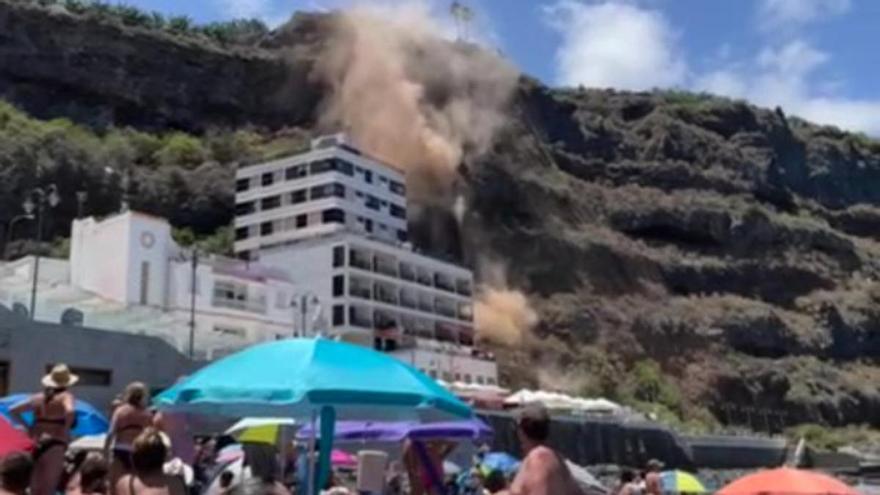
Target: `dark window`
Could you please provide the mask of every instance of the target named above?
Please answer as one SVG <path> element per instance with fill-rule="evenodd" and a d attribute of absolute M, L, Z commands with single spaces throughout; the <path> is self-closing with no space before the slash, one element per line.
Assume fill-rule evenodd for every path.
<path fill-rule="evenodd" d="M 312 200 L 320 199 L 333 196 L 344 198 L 345 196 L 345 188 L 342 184 L 334 183 L 312 187 L 310 191 L 310 196 Z"/>
<path fill-rule="evenodd" d="M 235 214 L 239 216 L 244 215 L 250 214 L 255 212 L 255 202 L 251 201 L 241 203 L 237 203 L 235 206 Z"/>
<path fill-rule="evenodd" d="M 261 200 L 261 210 L 266 211 L 264 210 L 269 210 L 280 207 L 281 201 L 281 197 L 277 195 L 276 196 L 266 197 Z"/>
<path fill-rule="evenodd" d="M 402 207 L 398 205 L 392 203 L 390 206 L 390 213 L 393 217 L 401 219 L 406 219 L 406 210 Z"/>
<path fill-rule="evenodd" d="M 296 227 L 299 228 L 303 228 L 307 226 L 308 222 L 307 215 L 305 214 L 301 214 L 296 216 Z"/>
<path fill-rule="evenodd" d="M 345 214 L 343 210 L 339 209 L 329 209 L 322 212 L 322 220 L 324 224 L 331 223 L 345 223 Z"/>
<path fill-rule="evenodd" d="M 307 195 L 308 191 L 305 189 L 295 191 L 290 194 L 290 204 L 298 204 L 307 201 Z"/>
<path fill-rule="evenodd" d="M 391 192 L 400 195 L 405 196 L 406 192 L 406 188 L 405 188 L 404 184 L 391 180 L 389 184 L 389 188 Z"/>
<path fill-rule="evenodd" d="M 298 165 L 289 167 L 285 171 L 285 176 L 286 180 L 291 180 L 307 176 L 308 172 L 306 165 Z"/>
<path fill-rule="evenodd" d="M 250 178 L 243 178 L 241 179 L 237 179 L 236 184 L 236 191 L 239 192 L 247 191 L 249 189 L 250 185 Z"/>
<path fill-rule="evenodd" d="M 384 231 L 387 230 L 388 227 L 384 224 L 382 223 L 378 223 L 378 225 L 379 229 Z"/>
<path fill-rule="evenodd" d="M 362 198 L 365 195 L 360 191 L 356 191 L 356 197 Z"/>
<path fill-rule="evenodd" d="M 261 235 L 271 235 L 273 232 L 273 223 L 271 222 L 265 222 L 261 224 L 260 229 Z"/>
<path fill-rule="evenodd" d="M 313 162 L 309 165 L 309 171 L 311 175 L 314 175 L 332 171 L 335 167 L 334 159 L 326 159 Z"/>
<path fill-rule="evenodd" d="M 365 226 L 365 230 L 370 233 L 373 232 L 373 221 L 369 219 L 366 219 L 364 224 Z"/>
<path fill-rule="evenodd" d="M 386 207 L 388 206 L 388 202 L 384 200 L 381 200 L 380 203 L 382 207 Z"/>
<path fill-rule="evenodd" d="M 333 291 L 333 296 L 336 297 L 343 296 L 345 293 L 345 279 L 344 275 L 337 275 L 333 277 L 332 283 Z"/>
<path fill-rule="evenodd" d="M 353 168 L 354 168 L 352 164 L 343 160 L 338 160 L 337 158 L 336 163 L 336 170 L 339 172 L 349 176 L 353 176 Z"/>
<path fill-rule="evenodd" d="M 112 371 L 108 370 L 92 368 L 75 367 L 71 366 L 70 371 L 79 377 L 78 386 L 101 386 L 106 387 L 112 385 Z M 45 365 L 46 372 L 49 373 L 54 365 Z"/>
<path fill-rule="evenodd" d="M 368 195 L 365 205 L 368 208 L 379 211 L 380 207 L 380 200 L 372 195 Z"/>
<path fill-rule="evenodd" d="M 235 230 L 235 239 L 238 240 L 243 240 L 248 238 L 249 236 L 249 228 L 247 227 L 240 227 Z"/>
<path fill-rule="evenodd" d="M 341 326 L 345 325 L 345 305 L 334 305 L 332 311 L 332 322 L 333 326 Z"/>
<path fill-rule="evenodd" d="M 340 267 L 345 265 L 345 246 L 340 245 L 333 248 L 333 267 Z"/>
<path fill-rule="evenodd" d="M 372 176 L 372 172 L 368 170 L 365 170 L 364 173 L 364 178 L 366 182 L 371 184 L 373 181 Z"/>
<path fill-rule="evenodd" d="M 262 186 L 269 186 L 273 184 L 274 182 L 274 173 L 268 172 L 270 173 L 266 173 L 262 174 L 262 176 L 261 180 Z"/>
<path fill-rule="evenodd" d="M 404 230 L 398 230 L 397 233 L 397 237 L 398 241 L 403 242 L 407 242 L 408 238 L 407 232 Z"/>
<path fill-rule="evenodd" d="M 387 178 L 383 176 L 379 176 L 380 183 L 384 183 L 388 182 L 388 180 Z"/>

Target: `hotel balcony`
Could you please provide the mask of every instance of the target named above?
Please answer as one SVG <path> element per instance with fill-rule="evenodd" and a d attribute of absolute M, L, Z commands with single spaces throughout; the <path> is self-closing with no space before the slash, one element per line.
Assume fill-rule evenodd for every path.
<path fill-rule="evenodd" d="M 435 287 L 448 292 L 456 292 L 455 284 L 447 276 L 440 274 L 435 274 L 433 282 Z"/>
<path fill-rule="evenodd" d="M 351 266 L 365 270 L 372 271 L 372 263 L 370 259 L 370 255 L 361 253 L 353 249 L 350 252 L 350 264 Z"/>
<path fill-rule="evenodd" d="M 396 263 L 393 259 L 384 258 L 379 256 L 376 256 L 373 263 L 373 271 L 392 277 L 397 278 L 398 274 Z"/>
<path fill-rule="evenodd" d="M 459 295 L 470 297 L 473 293 L 471 283 L 469 280 L 464 279 L 460 279 L 456 281 L 456 290 Z"/>
<path fill-rule="evenodd" d="M 353 278 L 350 284 L 349 291 L 349 295 L 362 299 L 369 300 L 373 298 L 372 294 L 372 290 L 369 285 L 365 284 L 358 284 Z"/>
<path fill-rule="evenodd" d="M 393 286 L 377 283 L 375 286 L 374 295 L 375 293 L 375 300 L 388 304 L 394 305 L 398 305 L 398 298 L 396 294 Z"/>
<path fill-rule="evenodd" d="M 399 274 L 401 279 L 407 281 L 412 282 L 416 282 L 417 278 L 416 270 L 408 264 L 401 263 L 399 267 Z"/>
<path fill-rule="evenodd" d="M 368 329 L 374 329 L 374 322 L 371 313 L 368 309 L 360 308 L 353 306 L 349 308 L 349 324 L 353 326 Z"/>

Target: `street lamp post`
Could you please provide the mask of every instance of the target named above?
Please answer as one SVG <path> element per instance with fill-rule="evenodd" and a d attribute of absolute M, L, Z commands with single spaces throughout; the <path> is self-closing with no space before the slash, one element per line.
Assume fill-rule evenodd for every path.
<path fill-rule="evenodd" d="M 34 217 L 34 215 L 30 213 L 26 213 L 13 217 L 8 223 L 5 232 L 5 236 L 2 255 L 3 260 L 8 260 L 9 245 L 13 238 L 13 230 L 16 223 L 23 220 L 32 220 Z"/>
<path fill-rule="evenodd" d="M 320 311 L 321 307 L 320 308 L 319 298 L 313 293 L 309 291 L 306 291 L 298 295 L 294 296 L 294 300 L 291 304 L 291 306 L 294 310 L 299 312 L 300 320 L 299 331 L 302 337 L 306 337 L 307 329 L 307 319 L 310 308 L 314 308 Z"/>
<path fill-rule="evenodd" d="M 36 211 L 37 227 L 35 238 L 37 247 L 35 252 L 30 307 L 30 314 L 31 320 L 35 320 L 35 312 L 40 259 L 39 250 L 39 246 L 42 241 L 43 222 L 45 214 L 46 207 L 54 208 L 60 201 L 56 185 L 52 184 L 44 188 L 34 188 L 25 200 L 22 206 L 27 214 L 31 214 Z"/>

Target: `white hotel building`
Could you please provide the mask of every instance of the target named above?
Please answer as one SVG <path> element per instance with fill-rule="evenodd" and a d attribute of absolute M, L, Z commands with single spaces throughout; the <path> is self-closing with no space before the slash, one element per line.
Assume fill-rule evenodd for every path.
<path fill-rule="evenodd" d="M 497 385 L 497 368 L 492 356 L 475 348 L 473 322 L 473 274 L 467 268 L 416 252 L 407 241 L 406 189 L 404 173 L 365 155 L 347 144 L 342 134 L 314 140 L 311 151 L 274 161 L 240 168 L 236 176 L 235 250 L 240 256 L 288 273 L 297 293 L 316 300 L 328 316 L 327 335 L 385 350 L 445 381 Z"/>

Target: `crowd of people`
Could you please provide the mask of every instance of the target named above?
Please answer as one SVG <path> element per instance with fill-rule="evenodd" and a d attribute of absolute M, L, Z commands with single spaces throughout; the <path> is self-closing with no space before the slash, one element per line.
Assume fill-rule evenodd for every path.
<path fill-rule="evenodd" d="M 276 445 L 243 444 L 241 461 L 238 471 L 218 460 L 217 453 L 235 440 L 223 435 L 198 439 L 189 430 L 186 416 L 152 411 L 149 405 L 150 392 L 143 383 L 130 383 L 112 405 L 110 424 L 103 450 L 74 452 L 70 448 L 72 432 L 76 425 L 75 400 L 71 389 L 79 379 L 65 365 L 57 365 L 42 379 L 43 391 L 12 407 L 10 413 L 14 423 L 27 431 L 35 446 L 33 452 L 10 454 L 0 461 L 0 495 L 108 494 L 113 495 L 173 495 L 194 494 L 225 495 L 248 494 L 287 495 L 305 491 L 309 460 L 305 451 L 292 444 L 280 449 Z M 523 460 L 515 475 L 480 468 L 483 450 L 476 455 L 473 468 L 451 478 L 443 470 L 444 461 L 456 444 L 446 441 L 420 442 L 407 440 L 400 460 L 391 461 L 385 473 L 385 493 L 392 495 L 579 495 L 583 493 L 560 455 L 546 445 L 550 427 L 550 416 L 542 406 L 530 406 L 523 409 L 516 420 Z M 321 492 L 330 495 L 357 493 L 341 473 L 332 473 Z M 621 486 L 620 495 L 654 494 L 651 474 L 646 477 L 647 491 L 639 492 L 631 482 Z"/>

